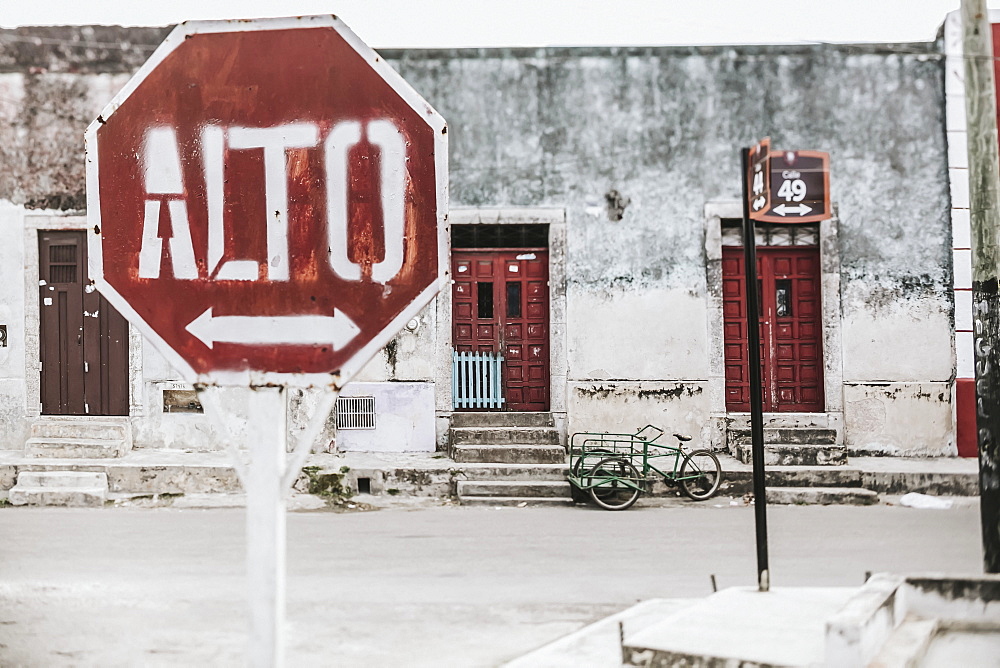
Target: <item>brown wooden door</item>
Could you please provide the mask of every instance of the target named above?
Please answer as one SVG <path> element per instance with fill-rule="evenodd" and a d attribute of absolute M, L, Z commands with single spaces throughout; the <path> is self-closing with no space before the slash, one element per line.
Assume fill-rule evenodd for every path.
<path fill-rule="evenodd" d="M 46 231 L 39 234 L 39 292 L 42 413 L 50 415 L 128 415 L 127 322 L 92 286 L 87 275 L 86 237 L 84 232 Z"/>
<path fill-rule="evenodd" d="M 453 345 L 457 351 L 502 352 L 504 359 L 502 364 L 505 411 L 549 411 L 549 339 L 548 252 L 543 249 L 505 249 L 501 250 L 455 250 L 452 257 L 453 285 Z"/>
<path fill-rule="evenodd" d="M 824 410 L 822 362 L 819 253 L 816 247 L 757 247 L 759 297 L 761 305 L 760 324 L 764 410 L 768 412 L 815 412 Z M 746 341 L 747 319 L 743 248 L 723 247 L 723 296 L 727 411 L 749 411 L 749 368 Z"/>

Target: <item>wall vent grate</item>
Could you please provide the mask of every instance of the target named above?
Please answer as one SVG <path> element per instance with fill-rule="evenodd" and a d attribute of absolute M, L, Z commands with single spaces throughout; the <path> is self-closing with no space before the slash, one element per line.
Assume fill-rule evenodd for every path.
<path fill-rule="evenodd" d="M 336 403 L 337 429 L 351 430 L 376 429 L 375 396 L 353 396 L 351 397 L 339 397 Z"/>

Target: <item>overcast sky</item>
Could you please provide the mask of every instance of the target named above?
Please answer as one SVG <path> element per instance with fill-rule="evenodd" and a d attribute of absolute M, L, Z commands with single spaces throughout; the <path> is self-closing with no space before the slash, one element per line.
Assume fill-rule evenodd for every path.
<path fill-rule="evenodd" d="M 374 47 L 416 47 L 721 44 L 747 43 L 932 41 L 947 12 L 958 9 L 960 0 L 59 0 L 0 0 L 0 26 L 87 24 L 164 25 L 191 19 L 218 19 L 334 13 L 341 17 L 361 38 Z"/>

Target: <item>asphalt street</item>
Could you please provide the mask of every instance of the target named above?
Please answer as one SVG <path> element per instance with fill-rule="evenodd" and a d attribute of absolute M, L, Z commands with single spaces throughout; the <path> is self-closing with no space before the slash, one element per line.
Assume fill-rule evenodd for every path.
<path fill-rule="evenodd" d="M 720 587 L 755 584 L 754 509 L 719 500 L 676 507 L 639 506 L 617 514 L 589 508 L 467 508 L 450 506 L 349 513 L 301 512 L 289 513 L 287 666 L 495 666 L 643 599 L 702 597 L 710 594 L 713 573 Z M 0 508 L 0 666 L 242 666 L 246 633 L 243 510 L 126 509 Z M 866 572 L 981 572 L 978 506 L 967 504 L 948 510 L 920 510 L 895 506 L 773 506 L 768 513 L 773 585 L 859 586 Z"/>

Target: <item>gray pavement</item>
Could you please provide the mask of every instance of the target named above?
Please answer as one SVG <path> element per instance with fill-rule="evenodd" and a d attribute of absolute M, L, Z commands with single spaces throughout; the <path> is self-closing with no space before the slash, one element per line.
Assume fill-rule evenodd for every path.
<path fill-rule="evenodd" d="M 710 575 L 715 574 L 720 588 L 754 584 L 753 509 L 718 503 L 665 507 L 639 506 L 620 514 L 587 508 L 467 508 L 451 506 L 340 513 L 309 511 L 289 513 L 288 666 L 493 666 L 509 661 L 646 598 L 697 599 L 710 594 Z M 216 666 L 241 665 L 245 638 L 243 514 L 239 509 L 113 508 L 100 509 L 0 508 L 0 615 L 0 666 Z M 774 586 L 859 586 L 866 571 L 981 571 L 978 507 L 967 504 L 948 510 L 920 510 L 895 506 L 774 507 L 768 512 Z"/>

